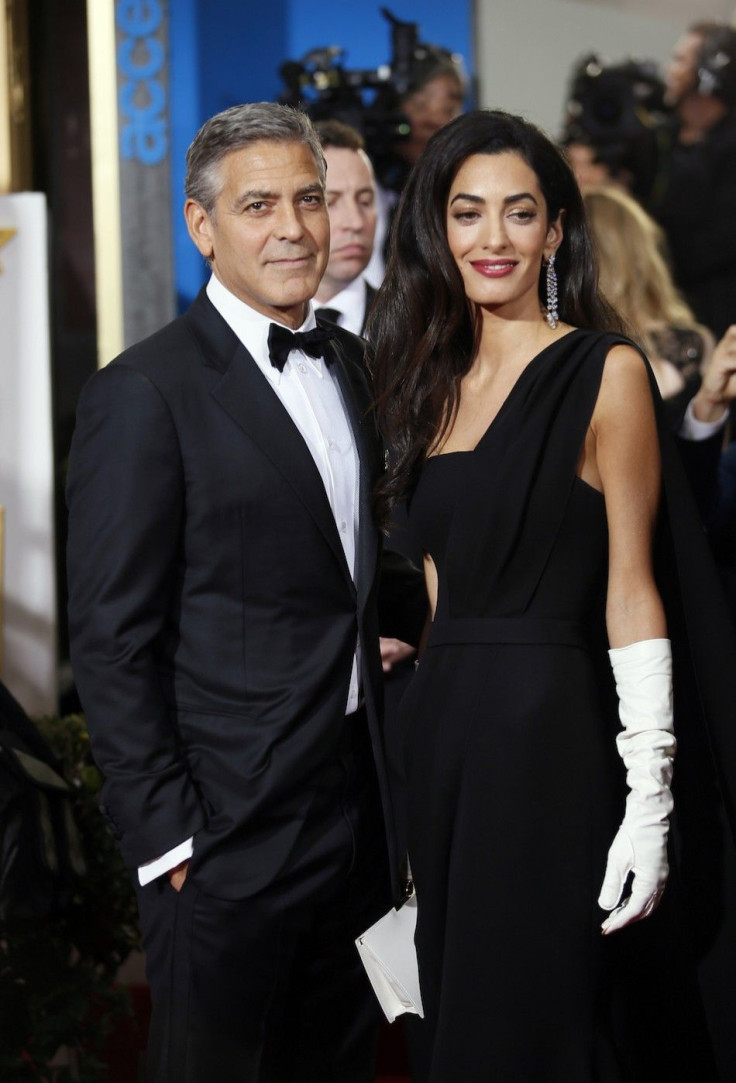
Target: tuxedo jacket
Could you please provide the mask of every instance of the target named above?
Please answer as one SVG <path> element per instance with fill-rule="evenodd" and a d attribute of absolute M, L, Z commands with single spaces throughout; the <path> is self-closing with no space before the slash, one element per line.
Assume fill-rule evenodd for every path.
<path fill-rule="evenodd" d="M 72 663 L 97 762 L 105 777 L 102 806 L 128 863 L 135 868 L 195 835 L 192 870 L 207 887 L 225 898 L 246 896 L 273 881 L 288 860 L 313 800 L 318 773 L 345 730 L 345 707 L 357 637 L 362 643 L 362 681 L 392 866 L 397 866 L 380 725 L 381 668 L 377 640 L 380 631 L 416 643 L 427 608 L 420 573 L 382 551 L 371 517 L 371 491 L 384 463 L 362 367 L 362 340 L 338 328 L 326 347 L 348 411 L 360 461 L 360 527 L 353 581 L 320 475 L 299 431 L 258 367 L 203 291 L 185 315 L 129 350 L 91 378 L 80 400 L 69 470 L 69 608 Z"/>

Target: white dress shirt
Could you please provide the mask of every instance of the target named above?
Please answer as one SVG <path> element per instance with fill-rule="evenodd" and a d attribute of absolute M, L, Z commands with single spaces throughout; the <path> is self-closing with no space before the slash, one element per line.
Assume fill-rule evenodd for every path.
<path fill-rule="evenodd" d="M 693 400 L 689 401 L 679 429 L 679 435 L 684 439 L 695 442 L 707 439 L 724 429 L 729 416 L 729 411 L 725 406 L 722 416 L 714 422 L 703 422 L 696 418 L 693 412 Z"/>
<path fill-rule="evenodd" d="M 346 287 L 328 301 L 323 302 L 315 301 L 314 306 L 318 309 L 322 307 L 334 309 L 339 313 L 338 325 L 358 335 L 362 334 L 362 329 L 365 317 L 366 301 L 366 281 L 363 275 L 360 275 Z"/>
<path fill-rule="evenodd" d="M 207 286 L 208 297 L 247 350 L 299 430 L 320 474 L 333 515 L 350 573 L 354 580 L 358 531 L 359 497 L 359 461 L 350 423 L 337 379 L 322 358 L 313 358 L 297 349 L 290 353 L 282 373 L 270 363 L 268 347 L 268 333 L 272 320 L 251 308 L 228 291 L 213 274 Z M 144 885 L 190 858 L 193 852 L 193 837 L 159 857 L 138 867 L 139 882 Z M 356 643 L 345 714 L 351 714 L 357 709 L 359 700 L 359 644 Z M 299 331 L 309 331 L 317 325 L 312 307 Z M 364 284 L 361 278 L 359 284 L 364 296 Z"/>

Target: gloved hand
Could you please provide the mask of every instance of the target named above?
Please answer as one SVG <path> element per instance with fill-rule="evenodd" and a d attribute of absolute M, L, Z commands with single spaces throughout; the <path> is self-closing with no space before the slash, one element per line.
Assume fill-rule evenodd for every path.
<path fill-rule="evenodd" d="M 670 788 L 676 743 L 673 733 L 672 710 L 672 666 L 670 640 L 654 638 L 609 651 L 619 699 L 619 717 L 624 728 L 615 741 L 626 768 L 629 791 L 624 818 L 609 851 L 605 876 L 598 902 L 601 908 L 613 911 L 601 926 L 605 935 L 652 914 L 661 898 L 668 875 L 667 844 L 669 817 L 673 804 Z M 634 873 L 631 895 L 621 900 L 628 873 Z"/>

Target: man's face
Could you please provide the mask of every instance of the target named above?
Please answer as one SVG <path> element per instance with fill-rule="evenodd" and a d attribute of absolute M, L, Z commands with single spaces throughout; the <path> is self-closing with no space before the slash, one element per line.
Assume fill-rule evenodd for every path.
<path fill-rule="evenodd" d="M 687 33 L 678 40 L 665 72 L 665 103 L 672 107 L 677 106 L 682 99 L 695 90 L 696 82 L 696 71 L 697 59 L 704 41 L 700 35 Z"/>
<path fill-rule="evenodd" d="M 400 108 L 410 122 L 411 129 L 409 138 L 398 146 L 402 156 L 412 162 L 416 161 L 432 135 L 441 128 L 461 114 L 463 102 L 463 89 L 460 80 L 451 74 L 443 74 L 431 80 L 404 100 Z"/>
<path fill-rule="evenodd" d="M 329 299 L 347 286 L 363 272 L 371 257 L 377 220 L 375 182 L 370 162 L 364 151 L 329 146 L 324 152 L 327 165 L 326 197 L 330 223 L 330 248 L 328 265 L 319 291 L 320 299 Z"/>
<path fill-rule="evenodd" d="M 326 265 L 329 247 L 329 224 L 322 182 L 314 156 L 306 144 L 259 141 L 226 155 L 218 167 L 222 186 L 211 214 L 189 199 L 184 208 L 190 235 L 201 253 L 210 260 L 213 271 L 227 289 L 256 310 L 291 327 L 299 327 L 306 315 L 308 301 L 314 296 Z"/>

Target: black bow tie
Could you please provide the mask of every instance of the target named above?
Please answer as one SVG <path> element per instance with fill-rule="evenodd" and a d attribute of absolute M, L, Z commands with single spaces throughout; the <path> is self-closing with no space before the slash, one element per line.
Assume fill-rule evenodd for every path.
<path fill-rule="evenodd" d="M 282 373 L 290 351 L 297 349 L 301 350 L 310 356 L 316 358 L 325 356 L 324 345 L 326 341 L 334 337 L 333 331 L 321 328 L 316 328 L 306 332 L 293 332 L 280 325 L 271 323 L 269 328 L 268 345 L 271 364 Z"/>
<path fill-rule="evenodd" d="M 315 313 L 316 317 L 323 319 L 332 323 L 338 324 L 341 313 L 340 311 L 334 308 L 326 307 L 320 307 L 315 309 Z"/>

